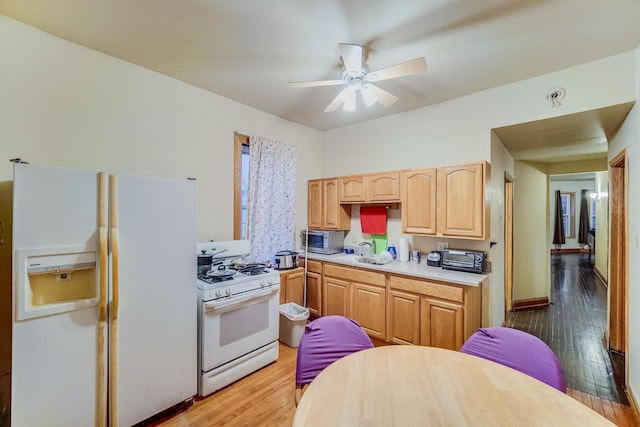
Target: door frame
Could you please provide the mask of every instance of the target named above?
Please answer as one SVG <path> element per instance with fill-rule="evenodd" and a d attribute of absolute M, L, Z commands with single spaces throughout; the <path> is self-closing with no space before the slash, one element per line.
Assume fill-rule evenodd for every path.
<path fill-rule="evenodd" d="M 504 279 L 505 287 L 504 291 L 505 295 L 505 312 L 513 311 L 513 193 L 514 181 L 511 176 L 505 173 L 504 182 L 504 245 L 505 249 L 504 258 Z"/>
<path fill-rule="evenodd" d="M 627 149 L 624 149 L 609 161 L 609 255 L 608 270 L 608 326 L 604 338 L 608 349 L 625 352 L 625 384 L 628 384 L 628 317 L 629 313 L 628 296 L 628 187 Z"/>

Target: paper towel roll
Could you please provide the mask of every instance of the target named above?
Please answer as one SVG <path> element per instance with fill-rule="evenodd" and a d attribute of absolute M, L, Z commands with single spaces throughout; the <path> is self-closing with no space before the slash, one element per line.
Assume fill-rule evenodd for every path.
<path fill-rule="evenodd" d="M 401 237 L 399 242 L 398 251 L 398 259 L 402 262 L 408 262 L 409 260 L 409 243 L 408 238 L 405 237 Z"/>

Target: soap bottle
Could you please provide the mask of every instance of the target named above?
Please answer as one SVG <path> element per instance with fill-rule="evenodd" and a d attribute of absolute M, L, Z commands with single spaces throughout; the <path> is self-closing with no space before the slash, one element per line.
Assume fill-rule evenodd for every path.
<path fill-rule="evenodd" d="M 387 249 L 387 251 L 391 254 L 393 259 L 395 260 L 397 257 L 397 253 L 396 248 L 392 240 L 390 240 L 389 245 Z"/>

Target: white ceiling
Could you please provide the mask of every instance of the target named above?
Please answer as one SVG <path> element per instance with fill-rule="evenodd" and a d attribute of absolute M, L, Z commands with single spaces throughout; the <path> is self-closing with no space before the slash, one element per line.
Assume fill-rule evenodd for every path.
<path fill-rule="evenodd" d="M 280 0 L 0 0 L 0 13 L 60 37 L 156 71 L 280 117 L 320 130 L 326 130 L 420 107 L 632 50 L 640 46 L 640 0 L 320 0 L 316 1 Z M 330 113 L 322 112 L 340 90 L 340 86 L 291 89 L 288 81 L 324 80 L 342 78 L 337 44 L 343 42 L 365 45 L 369 67 L 375 70 L 421 56 L 426 58 L 428 69 L 426 73 L 376 83 L 382 88 L 399 97 L 399 101 L 387 108 L 377 105 L 350 113 L 342 110 Z M 593 117 L 574 117 L 571 127 L 581 139 L 582 126 L 589 126 Z M 617 116 L 606 120 L 620 122 L 620 110 L 604 112 Z M 508 139 L 521 134 L 510 128 Z M 562 138 L 574 138 L 573 133 L 564 132 Z M 528 133 L 539 128 L 530 123 Z"/>

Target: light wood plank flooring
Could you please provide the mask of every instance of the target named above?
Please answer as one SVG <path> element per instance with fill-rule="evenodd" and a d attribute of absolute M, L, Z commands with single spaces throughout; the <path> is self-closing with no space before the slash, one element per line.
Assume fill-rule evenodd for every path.
<path fill-rule="evenodd" d="M 294 395 L 294 381 L 297 350 L 280 344 L 280 356 L 278 361 L 235 383 L 205 398 L 197 400 L 193 406 L 170 418 L 151 425 L 167 427 L 226 426 L 291 426 L 295 412 Z M 619 426 L 634 427 L 638 425 L 634 421 L 630 407 L 578 391 L 569 390 L 568 394 L 601 414 Z"/>

